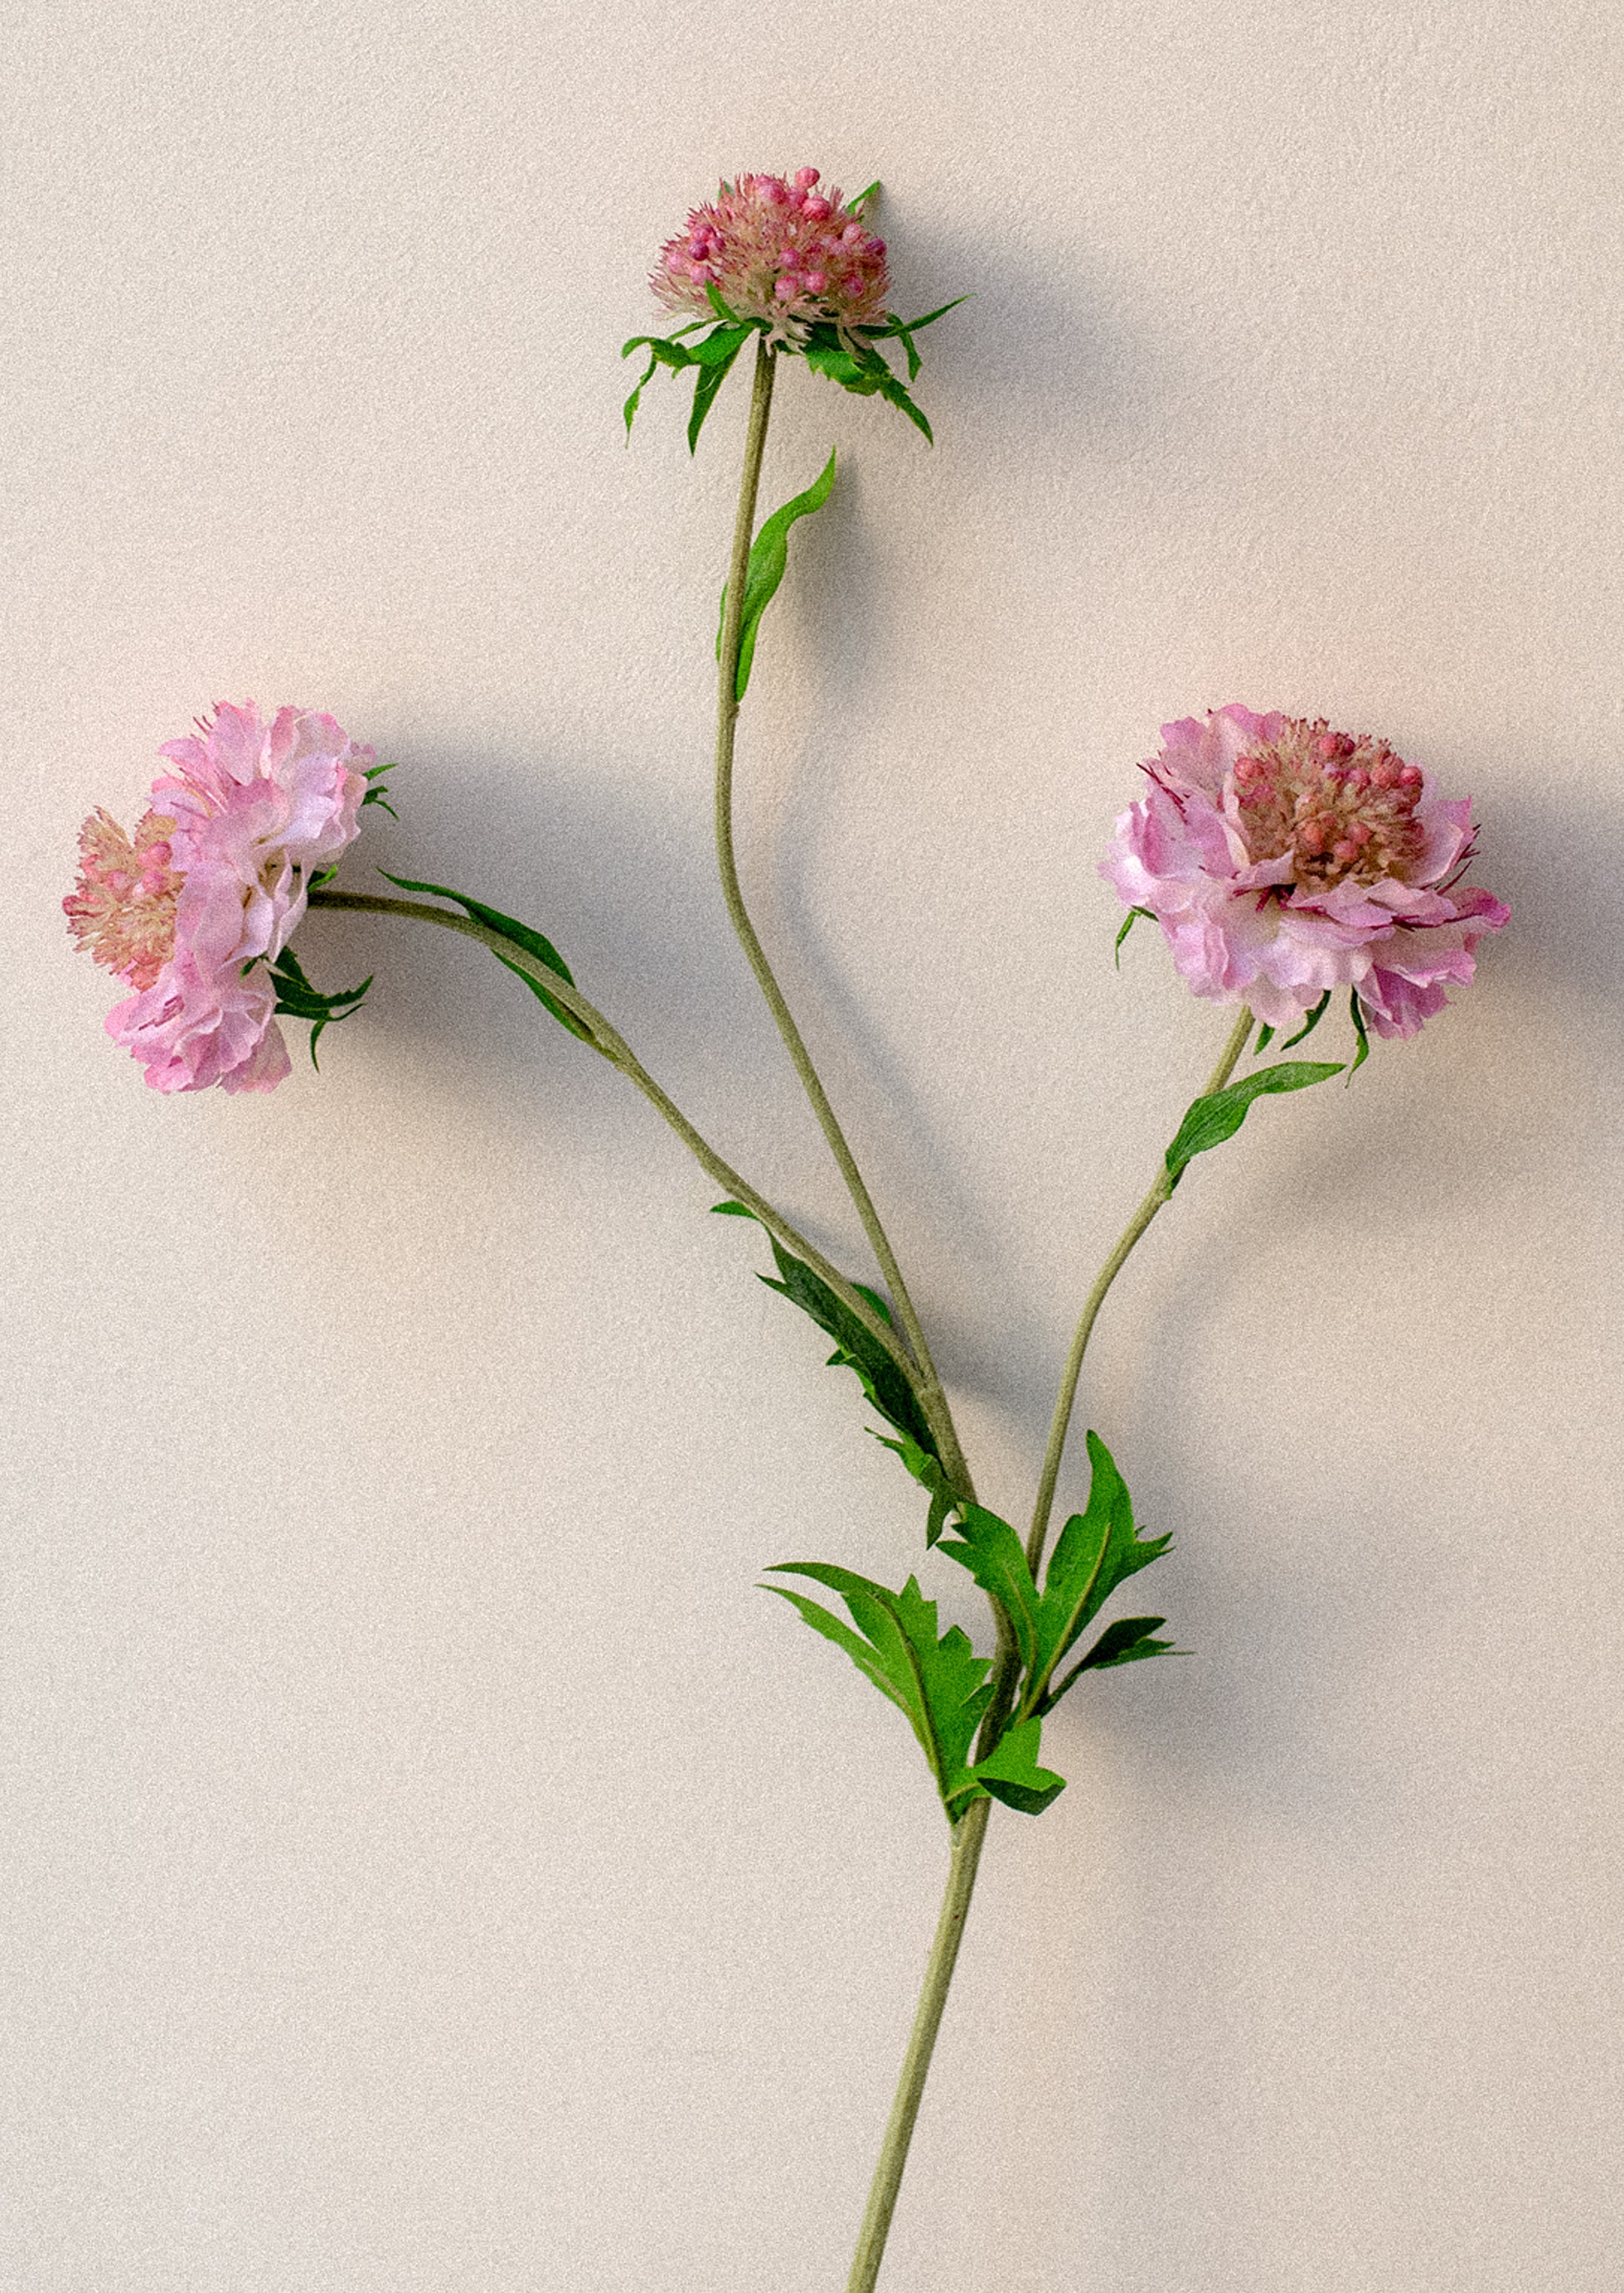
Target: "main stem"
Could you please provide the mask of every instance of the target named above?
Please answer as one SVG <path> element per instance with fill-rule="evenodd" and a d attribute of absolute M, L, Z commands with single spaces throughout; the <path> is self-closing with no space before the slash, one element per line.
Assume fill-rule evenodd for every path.
<path fill-rule="evenodd" d="M 871 2293 L 877 2279 L 912 2135 L 960 1945 L 992 1803 L 983 1797 L 973 1803 L 954 1827 L 948 1882 L 900 2079 L 885 2135 L 847 2286 L 847 2293 Z"/>
<path fill-rule="evenodd" d="M 731 921 L 855 1207 L 899 1316 L 919 1373 L 917 1384 L 920 1403 L 940 1446 L 949 1478 L 966 1496 L 974 1494 L 968 1468 L 926 1338 L 896 1259 L 860 1169 L 746 909 L 739 879 L 732 828 L 732 782 L 736 727 L 739 707 L 738 679 L 744 604 L 761 469 L 772 405 L 776 355 L 758 340 L 742 473 L 720 638 L 715 790 L 715 834 L 723 892 Z"/>
<path fill-rule="evenodd" d="M 1108 1292 L 1127 1258 L 1170 1195 L 1174 1183 L 1164 1161 L 1155 1180 L 1103 1267 L 1087 1299 L 1062 1373 L 1026 1549 L 1029 1565 L 1035 1577 L 1040 1564 L 1083 1360 L 1094 1325 Z M 1203 1087 L 1202 1097 L 1224 1089 L 1245 1049 L 1253 1025 L 1251 1009 L 1243 1007 L 1216 1067 Z"/>

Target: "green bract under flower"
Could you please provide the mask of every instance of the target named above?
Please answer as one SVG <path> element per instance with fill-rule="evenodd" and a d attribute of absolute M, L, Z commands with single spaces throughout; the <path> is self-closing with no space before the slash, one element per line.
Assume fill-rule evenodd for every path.
<path fill-rule="evenodd" d="M 898 405 L 929 439 L 931 427 L 908 391 L 920 363 L 912 336 L 956 305 L 950 303 L 913 321 L 903 321 L 884 308 L 889 287 L 885 243 L 869 231 L 863 214 L 879 185 L 876 184 L 848 204 L 840 190 L 820 193 L 819 170 L 804 166 L 792 178 L 748 174 L 720 185 L 716 199 L 691 211 L 684 231 L 664 245 L 650 282 L 658 299 L 674 312 L 697 314 L 670 336 L 634 336 L 622 352 L 645 348 L 650 364 L 625 405 L 628 432 L 642 390 L 658 365 L 695 373 L 695 399 L 688 432 L 691 449 L 728 369 L 753 335 L 770 351 L 803 355 L 814 369 L 859 395 L 878 394 Z M 886 338 L 902 342 L 909 383 L 898 377 L 873 345 Z"/>

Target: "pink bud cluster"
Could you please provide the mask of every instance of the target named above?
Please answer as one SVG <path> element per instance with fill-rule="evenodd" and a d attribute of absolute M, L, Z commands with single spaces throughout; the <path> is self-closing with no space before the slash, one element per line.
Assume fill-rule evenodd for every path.
<path fill-rule="evenodd" d="M 1469 801 L 1438 798 L 1426 774 L 1380 741 L 1273 711 L 1260 715 L 1236 704 L 1162 727 L 1163 748 L 1146 766 L 1148 793 L 1121 815 L 1101 871 L 1126 901 L 1159 920 L 1178 968 L 1197 993 L 1219 1001 L 1242 1001 L 1271 1026 L 1292 1025 L 1334 987 L 1353 987 L 1373 1029 L 1382 1036 L 1410 1036 L 1445 1005 L 1445 983 L 1471 980 L 1477 939 L 1507 922 L 1509 911 L 1487 890 L 1460 882 L 1475 847 Z"/>
<path fill-rule="evenodd" d="M 820 170 L 803 166 L 789 179 L 770 174 L 741 174 L 734 184 L 722 183 L 715 200 L 692 210 L 684 231 L 663 246 L 650 283 L 658 300 L 671 312 L 708 318 L 715 314 L 707 289 L 714 288 L 730 312 L 768 323 L 769 339 L 799 344 L 810 325 L 821 320 L 844 329 L 883 323 L 889 288 L 885 243 L 868 231 L 860 213 L 844 206 L 841 190 L 819 191 Z"/>
<path fill-rule="evenodd" d="M 106 1029 L 146 1068 L 149 1085 L 167 1093 L 218 1085 L 229 1091 L 271 1090 L 290 1071 L 287 1048 L 273 1017 L 277 995 L 259 960 L 279 954 L 306 908 L 311 872 L 332 862 L 355 837 L 372 749 L 356 746 L 328 715 L 284 707 L 267 725 L 255 703 L 219 705 L 213 721 L 199 720 L 197 735 L 167 743 L 161 751 L 177 769 L 152 783 L 153 804 L 131 837 L 100 808 L 83 824 L 77 883 L 63 904 L 77 944 L 138 992 L 109 1014 Z"/>
<path fill-rule="evenodd" d="M 1425 783 L 1420 769 L 1397 757 L 1386 743 L 1331 731 L 1321 718 L 1311 723 L 1288 719 L 1278 738 L 1238 759 L 1233 771 L 1238 813 L 1248 850 L 1256 860 L 1291 854 L 1293 882 L 1324 891 L 1347 876 L 1369 884 L 1385 876 L 1405 876 L 1418 864 L 1426 845 L 1426 830 L 1416 815 Z"/>

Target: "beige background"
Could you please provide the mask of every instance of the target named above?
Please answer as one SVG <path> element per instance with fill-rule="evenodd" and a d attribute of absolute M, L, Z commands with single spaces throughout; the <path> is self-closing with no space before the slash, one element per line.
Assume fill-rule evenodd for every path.
<path fill-rule="evenodd" d="M 94 802 L 139 809 L 159 743 L 222 698 L 328 707 L 401 768 L 353 881 L 377 863 L 479 891 L 545 928 L 676 1097 L 854 1267 L 853 1227 L 726 928 L 710 873 L 706 777 L 716 597 L 745 393 L 734 385 L 691 465 L 663 377 L 629 450 L 619 340 L 646 324 L 652 250 L 722 170 L 820 164 L 850 190 L 877 173 L 906 312 L 975 290 L 927 341 L 934 453 L 885 409 L 784 377 L 767 493 L 844 458 L 766 629 L 740 748 L 744 864 L 769 939 L 912 1268 L 990 1502 L 1026 1503 L 1081 1290 L 1214 1053 L 1224 1023 L 1116 913 L 1094 865 L 1161 719 L 1234 698 L 1380 732 L 1479 803 L 1483 879 L 1514 903 L 1477 987 L 1344 1092 L 1270 1106 L 1192 1176 L 1102 1325 L 1085 1411 L 1177 1545 L 1154 1584 L 1193 1659 L 1109 1676 L 1052 1730 L 1073 1782 L 1039 1825 L 1000 1815 L 885 2279 L 887 2293 L 1600 2293 L 1618 2283 L 1620 36 L 1611 7 L 12 0 L 5 46 L 7 1514 L 3 2283 L 18 2293 L 824 2293 L 843 2281 L 944 1862 L 928 1781 L 900 1719 L 754 1589 L 764 1564 L 829 1556 L 896 1579 L 917 1562 L 920 1511 L 812 1332 L 752 1279 L 759 1242 L 705 1213 L 715 1190 L 480 951 L 323 918 L 300 949 L 319 977 L 380 976 L 364 1013 L 271 1098 L 162 1100 L 103 1038 L 115 989 L 68 946 L 58 905 Z"/>

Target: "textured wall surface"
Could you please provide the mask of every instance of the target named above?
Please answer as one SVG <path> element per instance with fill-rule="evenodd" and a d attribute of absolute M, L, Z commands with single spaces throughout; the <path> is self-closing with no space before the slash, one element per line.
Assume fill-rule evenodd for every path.
<path fill-rule="evenodd" d="M 836 446 L 844 473 L 764 628 L 739 747 L 741 865 L 783 976 L 911 1268 L 989 1503 L 1030 1502 L 1053 1387 L 1093 1267 L 1146 1182 L 1224 1033 L 1146 928 L 1111 961 L 1117 916 L 1095 863 L 1163 719 L 1238 698 L 1385 733 L 1483 825 L 1482 879 L 1513 903 L 1477 984 L 1411 1046 L 1384 1045 L 1350 1089 L 1258 1110 L 1241 1139 L 1194 1171 L 1111 1298 L 1082 1402 L 1157 1529 L 1174 1530 L 1153 1600 L 1192 1654 L 1079 1694 L 1051 1727 L 1054 1812 L 996 1817 L 885 2293 L 1600 2293 L 1617 2285 L 1620 1734 L 1620 785 L 1618 121 L 1624 39 L 1604 5 L 1137 0 L 1079 11 L 881 0 L 758 16 L 682 0 L 12 0 L 4 106 L 4 745 L 11 859 L 3 912 L 6 1103 L 0 2281 L 18 2293 L 825 2293 L 843 2278 L 945 1866 L 929 1782 L 899 1717 L 754 1584 L 765 1563 L 826 1557 L 896 1580 L 918 1564 L 921 1511 L 813 1333 L 753 1280 L 761 1242 L 615 1075 L 554 1029 L 478 948 L 353 917 L 314 918 L 300 936 L 318 976 L 379 981 L 275 1097 L 159 1098 L 101 1033 L 117 989 L 69 947 L 59 912 L 93 804 L 129 819 L 158 749 L 221 699 L 328 708 L 393 758 L 399 826 L 369 813 L 360 886 L 374 864 L 462 885 L 547 930 L 585 984 L 717 1143 L 857 1269 L 861 1243 L 731 936 L 708 846 L 712 638 L 747 392 L 735 381 L 695 461 L 663 377 L 627 450 L 622 339 L 652 322 L 643 280 L 658 242 L 737 167 L 813 163 L 852 190 L 877 174 L 904 312 L 976 297 L 925 338 L 933 452 L 893 412 L 782 377 L 764 494 L 784 498 Z"/>

